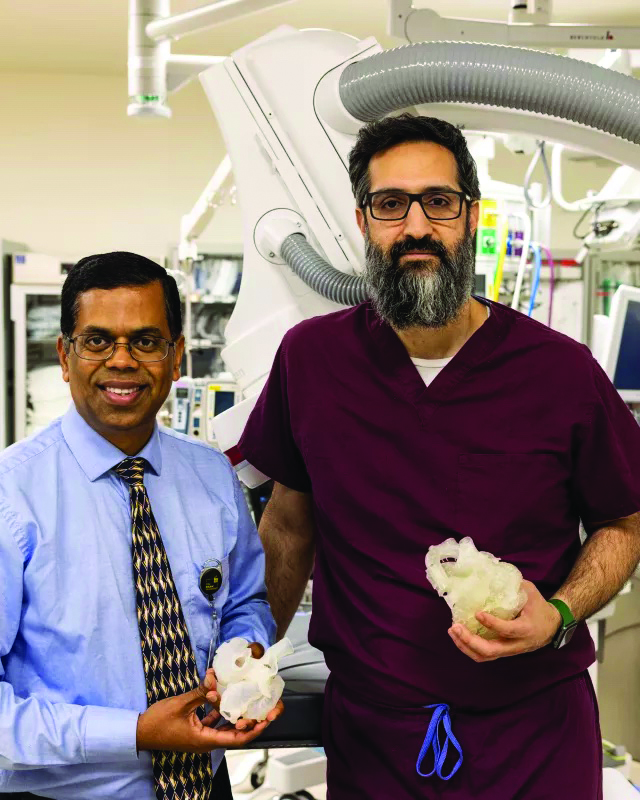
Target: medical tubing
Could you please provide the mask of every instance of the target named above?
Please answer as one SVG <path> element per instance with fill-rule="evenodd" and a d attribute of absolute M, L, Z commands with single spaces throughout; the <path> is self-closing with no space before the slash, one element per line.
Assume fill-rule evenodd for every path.
<path fill-rule="evenodd" d="M 504 267 L 504 262 L 506 257 L 508 233 L 508 216 L 502 219 L 502 231 L 500 239 L 500 243 L 498 257 L 491 288 L 491 298 L 494 302 L 498 302 L 500 290 L 503 281 Z"/>
<path fill-rule="evenodd" d="M 515 287 L 511 305 L 512 309 L 519 310 L 520 294 L 526 268 L 532 235 L 532 223 L 528 213 L 523 213 L 513 212 L 509 215 L 521 220 L 525 226 L 524 239 L 522 245 L 522 251 L 518 268 Z"/>
<path fill-rule="evenodd" d="M 326 298 L 340 304 L 347 306 L 356 305 L 367 300 L 368 296 L 363 280 L 360 276 L 346 274 L 335 268 L 324 259 L 312 246 L 303 234 L 295 233 L 288 236 L 284 241 L 281 247 L 281 256 L 291 269 L 309 286 L 315 291 Z"/>
<path fill-rule="evenodd" d="M 552 322 L 553 300 L 555 288 L 555 266 L 552 254 L 549 248 L 543 245 L 538 246 L 546 253 L 550 272 L 550 291 L 549 300 L 548 323 L 548 327 L 551 327 Z"/>
<path fill-rule="evenodd" d="M 339 79 L 340 98 L 347 112 L 358 120 L 370 121 L 402 108 L 429 103 L 469 103 L 517 109 L 560 118 L 591 127 L 640 145 L 640 94 L 637 89 L 637 79 L 577 59 L 515 47 L 462 42 L 430 42 L 413 44 L 378 53 L 346 66 Z"/>
<path fill-rule="evenodd" d="M 528 310 L 528 316 L 531 317 L 535 306 L 535 301 L 539 286 L 541 274 L 542 263 L 541 254 L 541 250 L 537 243 L 531 243 L 531 249 L 533 253 L 535 262 L 535 267 Z"/>
<path fill-rule="evenodd" d="M 552 194 L 551 184 L 552 178 L 545 151 L 546 142 L 542 141 L 537 143 L 537 149 L 526 172 L 523 185 L 525 200 L 529 209 L 538 210 L 543 210 L 551 204 Z M 529 191 L 532 177 L 538 160 L 540 160 L 545 174 L 546 184 L 546 192 L 540 204 L 536 204 L 531 197 Z"/>

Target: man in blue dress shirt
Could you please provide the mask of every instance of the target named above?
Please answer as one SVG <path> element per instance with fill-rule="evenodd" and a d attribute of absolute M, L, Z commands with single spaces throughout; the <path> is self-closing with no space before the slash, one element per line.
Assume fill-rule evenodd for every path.
<path fill-rule="evenodd" d="M 217 713 L 195 714 L 215 687 L 206 669 L 213 610 L 198 585 L 202 566 L 213 558 L 221 563 L 222 585 L 213 598 L 220 624 L 220 641 L 243 636 L 259 650 L 274 639 L 274 623 L 266 600 L 263 551 L 233 469 L 221 454 L 202 443 L 157 426 L 156 416 L 179 373 L 184 346 L 179 298 L 175 282 L 159 265 L 131 253 L 112 253 L 84 258 L 70 272 L 62 292 L 62 333 L 58 345 L 63 377 L 69 383 L 74 404 L 63 418 L 0 455 L 0 794 L 75 799 L 232 798 L 222 748 L 244 746 L 282 711 L 281 703 L 264 723 L 217 727 Z M 191 690 L 150 703 L 153 695 L 147 644 L 170 686 L 192 686 Z M 149 573 L 150 595 L 144 595 L 142 562 L 136 563 L 136 534 L 161 573 Z M 197 791 L 183 771 L 199 758 L 204 782 Z M 170 610 L 154 629 L 159 579 Z M 191 668 L 192 682 L 181 673 L 182 661 Z M 166 652 L 177 653 L 167 665 Z M 143 512 L 139 518 L 133 497 Z"/>

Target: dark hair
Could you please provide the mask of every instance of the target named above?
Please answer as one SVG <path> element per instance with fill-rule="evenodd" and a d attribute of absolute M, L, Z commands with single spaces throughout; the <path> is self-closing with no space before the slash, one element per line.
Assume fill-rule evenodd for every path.
<path fill-rule="evenodd" d="M 132 253 L 119 251 L 84 257 L 71 268 L 62 288 L 61 301 L 61 331 L 64 337 L 71 337 L 77 321 L 79 295 L 93 289 L 112 289 L 130 286 L 142 286 L 157 282 L 161 282 L 164 292 L 166 316 L 172 340 L 176 340 L 182 332 L 182 314 L 179 293 L 175 279 L 162 267 L 145 257 Z"/>
<path fill-rule="evenodd" d="M 359 130 L 356 143 L 349 155 L 349 174 L 353 191 L 358 207 L 363 208 L 366 203 L 366 196 L 370 189 L 369 163 L 374 156 L 402 143 L 411 142 L 433 142 L 446 148 L 454 155 L 457 165 L 458 181 L 462 190 L 473 200 L 480 200 L 480 190 L 475 161 L 469 152 L 465 138 L 460 129 L 441 119 L 404 113 L 398 116 L 388 117 L 370 122 Z"/>

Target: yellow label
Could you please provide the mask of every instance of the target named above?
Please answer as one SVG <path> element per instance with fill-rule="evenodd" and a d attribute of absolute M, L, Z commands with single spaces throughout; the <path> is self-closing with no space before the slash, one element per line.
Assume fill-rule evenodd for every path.
<path fill-rule="evenodd" d="M 496 200 L 488 199 L 482 199 L 480 205 L 480 226 L 492 228 L 497 226 L 498 204 Z"/>

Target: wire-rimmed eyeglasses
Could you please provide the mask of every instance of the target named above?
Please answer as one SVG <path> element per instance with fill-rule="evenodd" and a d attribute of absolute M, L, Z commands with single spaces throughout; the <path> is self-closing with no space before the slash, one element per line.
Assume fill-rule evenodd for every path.
<path fill-rule="evenodd" d="M 81 359 L 93 361 L 108 361 L 114 354 L 118 346 L 126 347 L 130 355 L 134 360 L 147 363 L 163 361 L 168 355 L 175 342 L 157 336 L 147 335 L 140 335 L 127 342 L 117 342 L 111 338 L 103 335 L 93 333 L 64 338 L 73 346 L 75 354 Z"/>
<path fill-rule="evenodd" d="M 383 190 L 368 193 L 366 197 L 366 203 L 373 218 L 377 220 L 388 221 L 399 221 L 406 218 L 413 203 L 418 202 L 427 218 L 436 221 L 454 220 L 460 217 L 464 200 L 470 202 L 472 198 L 462 191 L 446 190 L 431 190 L 420 193 L 412 193 L 396 190 Z"/>

